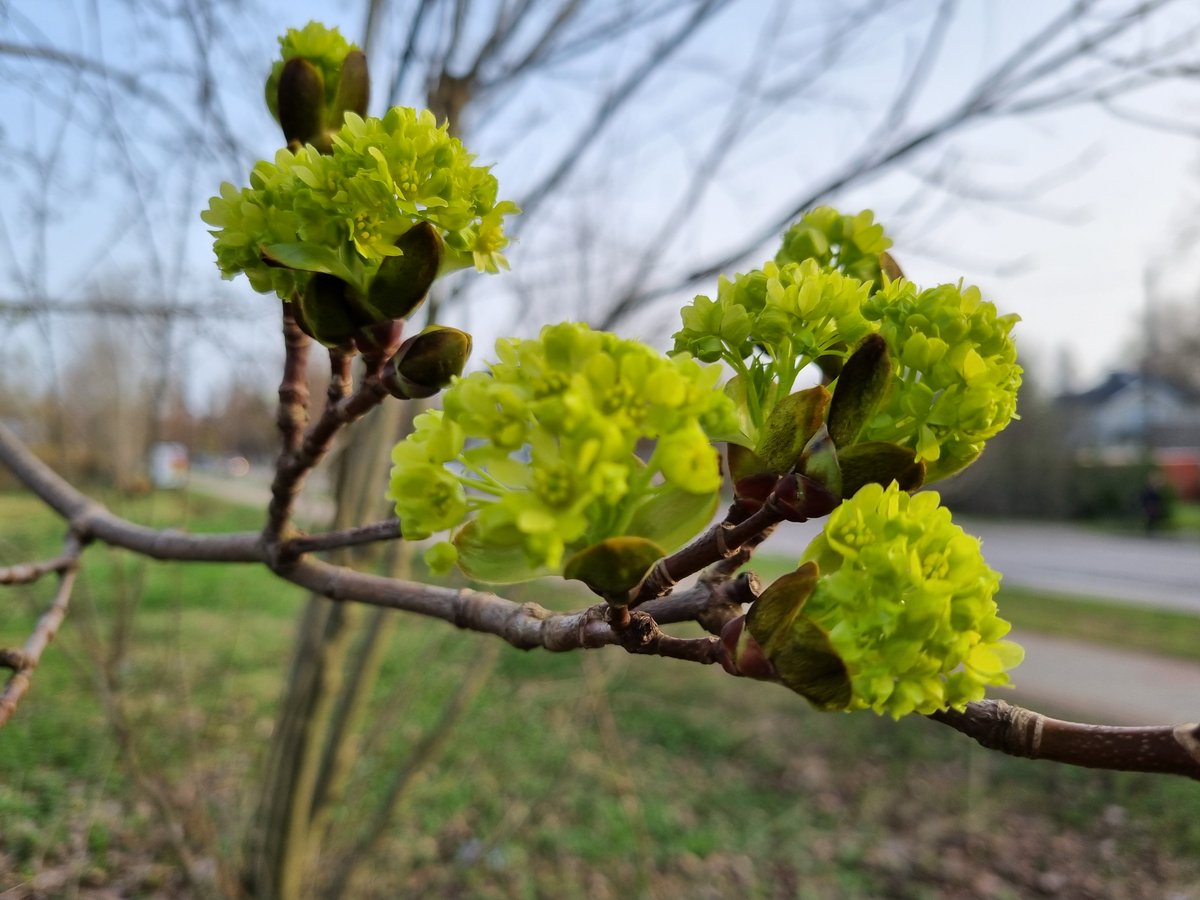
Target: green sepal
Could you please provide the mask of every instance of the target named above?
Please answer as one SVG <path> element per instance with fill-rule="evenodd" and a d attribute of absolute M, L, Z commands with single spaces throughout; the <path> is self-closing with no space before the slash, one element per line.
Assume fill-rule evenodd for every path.
<path fill-rule="evenodd" d="M 562 572 L 565 578 L 582 581 L 595 593 L 616 605 L 626 605 L 630 591 L 639 584 L 646 573 L 666 552 L 659 544 L 642 537 L 622 536 L 607 539 L 583 549 L 566 561 Z"/>
<path fill-rule="evenodd" d="M 455 535 L 452 542 L 458 553 L 457 564 L 468 577 L 481 582 L 496 584 L 512 584 L 554 574 L 556 570 L 546 567 L 535 567 L 530 564 L 517 536 L 512 543 L 504 544 L 480 539 L 476 522 L 472 521 L 463 526 Z"/>
<path fill-rule="evenodd" d="M 773 582 L 752 605 L 746 617 L 746 627 L 775 668 L 779 681 L 818 707 L 826 710 L 845 709 L 851 701 L 852 686 L 845 664 L 834 650 L 827 634 L 803 614 L 804 605 L 812 594 L 819 578 L 818 564 L 810 561 Z"/>
<path fill-rule="evenodd" d="M 361 315 L 356 309 L 352 299 L 352 288 L 343 280 L 332 275 L 318 273 L 311 276 L 299 300 L 299 315 L 297 319 L 304 331 L 322 344 L 331 347 L 347 344 L 351 339 L 366 323 Z"/>
<path fill-rule="evenodd" d="M 351 285 L 361 294 L 364 290 L 364 274 L 360 266 L 350 263 L 336 250 L 325 245 L 305 242 L 290 242 L 260 246 L 260 254 L 267 264 L 304 271 L 336 276 Z"/>
<path fill-rule="evenodd" d="M 636 508 L 628 525 L 624 530 L 626 535 L 648 539 L 659 545 L 669 552 L 681 546 L 701 531 L 712 519 L 719 502 L 719 493 L 695 493 L 671 486 L 663 486 Z"/>
<path fill-rule="evenodd" d="M 472 337 L 468 332 L 446 326 L 432 325 L 402 343 L 383 374 L 384 387 L 395 396 L 404 399 L 421 399 L 433 396 L 448 386 L 456 376 L 461 375 L 472 349 Z"/>
<path fill-rule="evenodd" d="M 837 448 L 847 448 L 856 441 L 862 429 L 877 410 L 891 382 L 892 368 L 887 341 L 877 333 L 868 336 L 850 356 L 841 369 L 830 405 L 827 423 L 830 435 Z"/>
<path fill-rule="evenodd" d="M 831 394 L 822 385 L 794 393 L 785 398 L 772 409 L 763 428 L 755 453 L 771 471 L 781 474 L 792 471 L 799 462 L 805 447 L 822 423 L 829 405 Z"/>
<path fill-rule="evenodd" d="M 384 257 L 366 295 L 366 303 L 383 321 L 408 317 L 424 300 L 431 285 L 438 275 L 441 262 L 443 242 L 435 228 L 426 222 L 421 222 L 410 229 L 395 242 L 395 246 L 401 251 L 401 255 Z"/>
<path fill-rule="evenodd" d="M 747 614 L 747 628 L 769 657 L 786 642 L 792 624 L 815 589 L 819 576 L 817 564 L 810 561 L 804 563 L 796 570 L 779 577 L 755 600 Z"/>
<path fill-rule="evenodd" d="M 366 56 L 361 50 L 353 49 L 348 52 L 342 64 L 335 96 L 330 112 L 329 122 L 333 128 L 341 128 L 346 112 L 352 112 L 365 118 L 369 101 L 370 84 Z"/>
<path fill-rule="evenodd" d="M 800 462 L 797 466 L 797 472 L 820 485 L 836 496 L 842 496 L 843 482 L 837 450 L 826 426 L 823 422 L 806 444 L 801 454 Z"/>
<path fill-rule="evenodd" d="M 293 57 L 284 63 L 277 85 L 277 101 L 278 119 L 288 146 L 297 146 L 311 143 L 319 147 L 324 139 L 325 89 L 323 76 L 318 68 L 302 57 Z"/>
<path fill-rule="evenodd" d="M 874 441 L 855 444 L 838 452 L 842 478 L 842 496 L 850 497 L 867 484 L 876 483 L 886 487 L 894 479 L 902 491 L 914 491 L 924 483 L 926 470 L 924 461 L 916 459 L 915 451 L 889 442 Z"/>

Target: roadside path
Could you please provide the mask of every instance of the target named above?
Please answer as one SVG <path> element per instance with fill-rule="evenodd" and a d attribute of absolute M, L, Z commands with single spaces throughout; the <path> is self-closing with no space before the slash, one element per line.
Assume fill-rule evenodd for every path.
<path fill-rule="evenodd" d="M 968 532 L 981 538 L 983 551 L 989 565 L 1003 574 L 1005 584 L 1062 593 L 1102 598 L 1200 614 L 1200 539 L 1109 534 L 1062 523 L 997 521 L 956 517 L 955 521 Z M 798 557 L 820 530 L 822 521 L 783 525 L 763 545 L 764 552 Z"/>

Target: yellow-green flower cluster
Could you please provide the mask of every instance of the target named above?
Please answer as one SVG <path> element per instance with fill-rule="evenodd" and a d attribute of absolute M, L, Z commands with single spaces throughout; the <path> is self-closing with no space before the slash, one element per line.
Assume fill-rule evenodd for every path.
<path fill-rule="evenodd" d="M 998 316 L 994 305 L 982 300 L 977 288 L 946 285 L 923 291 L 901 277 L 891 281 L 880 268 L 882 255 L 891 243 L 868 210 L 850 217 L 824 206 L 808 214 L 785 234 L 783 247 L 774 261 L 731 280 L 720 278 L 716 300 L 700 295 L 680 312 L 684 328 L 675 334 L 675 350 L 688 352 L 705 361 L 724 360 L 735 373 L 725 388 L 742 413 L 743 443 L 756 448 L 772 409 L 790 394 L 800 370 L 817 361 L 831 376 L 867 334 L 877 333 L 886 338 L 893 379 L 877 413 L 857 437 L 858 441 L 885 441 L 914 451 L 926 468 L 925 481 L 940 479 L 971 463 L 986 442 L 1014 418 L 1021 371 L 1010 332 L 1018 316 Z"/>
<path fill-rule="evenodd" d="M 893 360 L 893 382 L 880 411 L 866 426 L 861 439 L 890 441 L 913 449 L 926 465 L 929 482 L 957 471 L 977 457 L 985 442 L 1004 428 L 1015 415 L 1022 370 L 1016 363 L 1016 349 L 1010 333 L 1018 318 L 1014 315 L 998 316 L 994 304 L 982 300 L 978 288 L 944 285 L 923 291 L 903 279 L 886 284 L 863 306 L 863 314 L 887 341 Z"/>
<path fill-rule="evenodd" d="M 1009 684 L 1008 670 L 1020 663 L 1024 652 L 1014 643 L 1001 640 L 1011 626 L 998 616 L 994 596 L 1000 576 L 988 567 L 981 554 L 979 541 L 954 524 L 935 492 L 908 495 L 893 484 L 886 489 L 872 483 L 833 511 L 822 534 L 809 546 L 804 559 L 817 562 L 821 576 L 802 613 L 826 631 L 833 647 L 845 664 L 852 684 L 851 709 L 868 709 L 898 717 L 913 712 L 925 714 L 982 698 L 986 686 Z"/>
<path fill-rule="evenodd" d="M 806 214 L 784 234 L 781 248 L 775 258 L 776 263 L 799 262 L 813 258 L 822 268 L 833 268 L 861 281 L 870 283 L 880 281 L 881 268 L 880 257 L 893 244 L 881 225 L 875 223 L 872 211 L 865 210 L 853 215 L 842 214 L 830 207 L 823 205 Z"/>
<path fill-rule="evenodd" d="M 504 339 L 497 343 L 498 362 L 455 382 L 444 394 L 444 410 L 422 414 L 416 432 L 395 447 L 390 489 L 406 538 L 419 538 L 462 525 L 455 539 L 462 565 L 471 573 L 475 554 L 492 553 L 488 572 L 497 578 L 493 564 L 507 555 L 516 559 L 511 580 L 559 570 L 565 554 L 611 537 L 638 533 L 639 510 L 657 498 L 693 496 L 712 500 L 703 516 L 711 516 L 721 479 L 717 452 L 710 441 L 724 438 L 735 426 L 731 401 L 717 389 L 718 368 L 702 366 L 685 354 L 667 358 L 642 343 L 595 331 L 577 322 L 545 327 L 537 340 Z M 655 441 L 647 462 L 636 455 L 640 442 Z M 444 566 L 452 557 L 441 544 L 434 557 Z M 656 525 L 674 528 L 667 515 Z M 662 534 L 642 535 L 662 541 Z"/>
<path fill-rule="evenodd" d="M 831 268 L 822 268 L 814 258 L 800 262 L 765 263 L 763 269 L 737 275 L 733 281 L 720 277 L 716 300 L 701 295 L 680 311 L 684 327 L 675 334 L 674 352 L 688 352 L 705 361 L 725 360 L 736 374 L 728 392 L 744 404 L 746 436 L 752 444 L 772 407 L 790 393 L 798 373 L 806 366 L 829 354 L 845 355 L 872 327 L 861 312 L 871 286 Z"/>
<path fill-rule="evenodd" d="M 294 153 L 281 149 L 273 162 L 258 162 L 251 174 L 249 187 L 239 189 L 226 182 L 201 217 L 211 225 L 219 268 L 228 279 L 244 272 L 257 291 L 274 291 L 287 298 L 306 281 L 308 271 L 320 271 L 339 276 L 363 292 L 385 256 L 399 254 L 393 242 L 420 221 L 436 227 L 445 242 L 451 267 L 473 263 L 482 272 L 506 267 L 503 217 L 520 211 L 511 201 L 497 201 L 498 183 L 488 168 L 472 165 L 474 157 L 427 112 L 395 107 L 382 119 L 364 119 L 351 112 L 333 139 L 332 152 L 326 156 L 307 146 Z M 267 265 L 264 253 L 286 263 L 291 269 Z"/>

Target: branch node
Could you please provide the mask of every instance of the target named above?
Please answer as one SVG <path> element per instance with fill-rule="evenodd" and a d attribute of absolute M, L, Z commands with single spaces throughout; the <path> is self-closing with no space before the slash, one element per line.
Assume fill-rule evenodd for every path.
<path fill-rule="evenodd" d="M 1187 754 L 1200 764 L 1200 723 L 1185 723 L 1177 726 L 1173 729 L 1173 736 L 1175 740 L 1184 750 Z"/>

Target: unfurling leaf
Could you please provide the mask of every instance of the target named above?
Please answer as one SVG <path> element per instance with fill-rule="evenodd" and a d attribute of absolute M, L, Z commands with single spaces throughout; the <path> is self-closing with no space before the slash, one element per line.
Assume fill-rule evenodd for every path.
<path fill-rule="evenodd" d="M 800 616 L 793 623 L 788 639 L 771 658 L 782 683 L 821 710 L 843 710 L 849 707 L 852 699 L 852 683 L 845 663 L 834 649 L 826 632 L 806 617 Z"/>
<path fill-rule="evenodd" d="M 481 582 L 496 584 L 509 584 L 530 580 L 555 573 L 555 569 L 531 564 L 519 541 L 519 536 L 514 536 L 514 541 L 507 545 L 499 543 L 494 536 L 486 541 L 480 537 L 478 523 L 471 520 L 455 534 L 452 542 L 457 552 L 457 564 L 468 577 Z"/>
<path fill-rule="evenodd" d="M 837 452 L 826 425 L 822 424 L 813 435 L 805 446 L 797 468 L 800 473 L 828 490 L 830 494 L 840 497 L 842 493 L 842 479 Z"/>
<path fill-rule="evenodd" d="M 796 570 L 779 577 L 756 599 L 747 615 L 747 623 L 751 633 L 769 655 L 778 649 L 786 639 L 794 620 L 800 613 L 815 587 L 819 576 L 817 563 L 809 561 Z"/>
<path fill-rule="evenodd" d="M 701 531 L 712 519 L 719 501 L 719 493 L 697 493 L 666 485 L 636 508 L 628 525 L 625 530 L 627 535 L 645 538 L 659 545 L 669 552 L 681 546 Z"/>
<path fill-rule="evenodd" d="M 355 49 L 349 51 L 343 61 L 338 81 L 336 94 L 330 112 L 330 123 L 335 128 L 341 127 L 346 112 L 351 112 L 361 116 L 366 116 L 370 91 L 369 76 L 366 57 L 362 51 Z"/>
<path fill-rule="evenodd" d="M 855 443 L 862 429 L 877 410 L 891 382 L 892 368 L 886 339 L 873 333 L 867 337 L 847 360 L 841 370 L 829 408 L 828 423 L 829 433 L 839 451 Z"/>
<path fill-rule="evenodd" d="M 823 422 L 830 400 L 830 393 L 822 386 L 818 386 L 791 394 L 774 407 L 764 425 L 759 444 L 755 449 L 755 453 L 772 472 L 782 474 L 792 471 L 796 466 L 806 445 Z"/>
<path fill-rule="evenodd" d="M 892 280 L 896 280 L 904 277 L 901 268 L 892 255 L 885 251 L 880 254 L 879 263 L 882 273 Z"/>
<path fill-rule="evenodd" d="M 770 472 L 769 466 L 752 451 L 747 448 L 737 444 L 730 443 L 727 447 L 727 461 L 730 478 L 735 484 L 745 478 Z"/>

